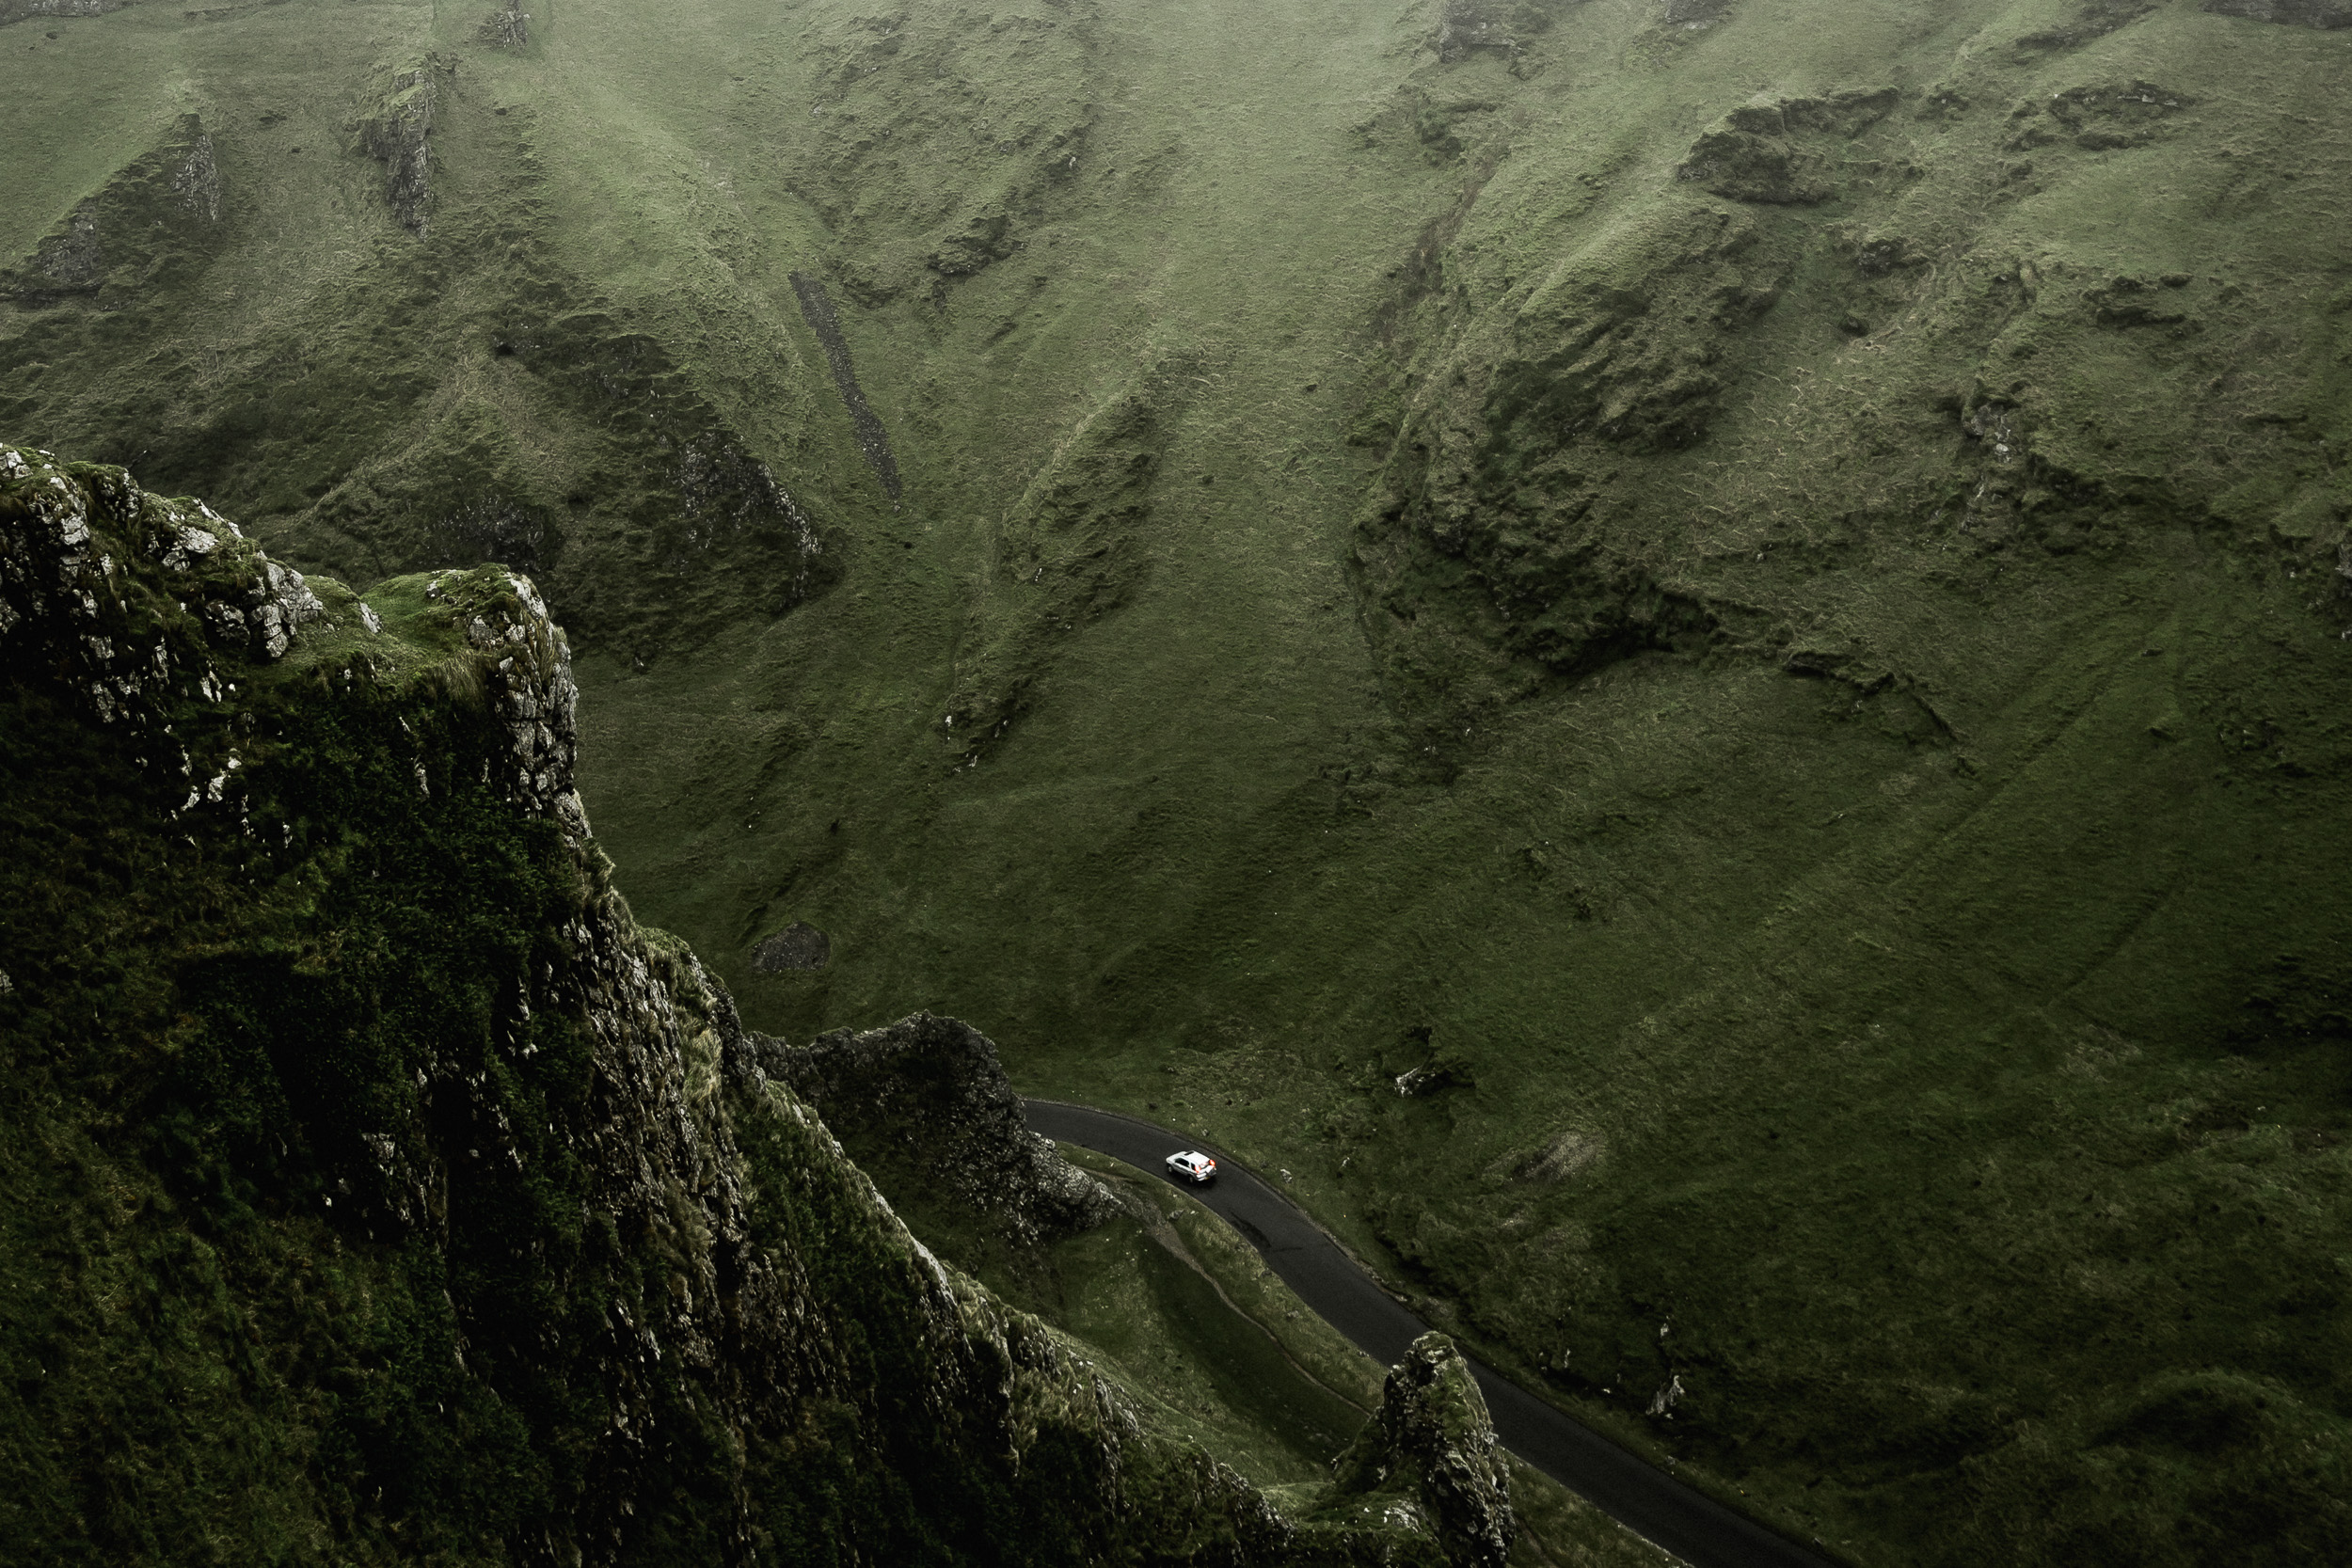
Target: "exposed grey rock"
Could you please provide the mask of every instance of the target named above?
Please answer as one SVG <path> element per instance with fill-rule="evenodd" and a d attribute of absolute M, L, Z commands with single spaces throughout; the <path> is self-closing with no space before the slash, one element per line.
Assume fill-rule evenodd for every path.
<path fill-rule="evenodd" d="M 479 41 L 500 48 L 519 49 L 528 43 L 530 15 L 521 8 L 521 0 L 505 0 L 504 4 L 483 23 L 476 34 Z"/>
<path fill-rule="evenodd" d="M 790 593 L 795 603 L 810 592 L 822 548 L 815 526 L 765 463 L 723 440 L 688 439 L 680 456 L 675 483 L 686 527 L 685 545 L 696 553 L 744 534 L 782 534 L 798 560 Z"/>
<path fill-rule="evenodd" d="M 129 0 L 0 0 L 0 25 L 38 18 L 96 17 L 121 8 Z"/>
<path fill-rule="evenodd" d="M 9 639 L 9 659 L 43 663 L 101 723 L 156 724 L 159 701 L 172 689 L 217 689 L 217 677 L 199 644 L 138 631 L 144 618 L 128 592 L 131 575 L 112 554 L 93 545 L 93 508 L 144 533 L 157 557 L 195 521 L 179 504 L 142 495 L 121 469 L 69 469 L 40 452 L 0 448 L 0 484 L 9 493 L 0 535 L 0 635 Z M 260 560 L 260 551 L 240 539 L 240 549 Z M 199 515 L 225 530 L 229 526 L 203 511 Z"/>
<path fill-rule="evenodd" d="M 189 211 L 201 214 L 208 223 L 217 223 L 220 215 L 221 190 L 220 178 L 211 136 L 197 127 L 187 151 L 177 161 L 170 177 L 170 186 Z"/>
<path fill-rule="evenodd" d="M 1506 1469 L 1485 1401 L 1466 1362 L 1450 1338 L 1434 1330 L 1419 1338 L 1387 1376 L 1380 1406 L 1358 1438 L 1333 1464 L 1340 1493 L 1405 1492 L 1417 1497 L 1456 1568 L 1502 1568 L 1517 1532 Z"/>
<path fill-rule="evenodd" d="M 765 1039 L 759 1055 L 764 1069 L 814 1107 L 852 1148 L 875 1144 L 913 1166 L 929 1187 L 970 1211 L 994 1216 L 1019 1243 L 1033 1245 L 1091 1227 L 1120 1211 L 1119 1201 L 1103 1184 L 1059 1157 L 1051 1141 L 1026 1131 L 1021 1099 L 1006 1077 L 992 1040 L 958 1020 L 920 1012 L 881 1029 L 830 1033 L 805 1047 Z"/>
<path fill-rule="evenodd" d="M 98 233 L 94 204 L 86 201 L 77 206 L 61 232 L 47 236 L 36 249 L 30 269 L 62 289 L 80 291 L 94 286 L 104 271 L 104 253 Z"/>
<path fill-rule="evenodd" d="M 437 101 L 437 62 L 431 61 L 397 73 L 375 113 L 357 124 L 360 145 L 368 154 L 386 165 L 386 199 L 397 221 L 421 237 L 426 232 L 432 155 L 430 141 Z"/>
<path fill-rule="evenodd" d="M 587 836 L 586 817 L 574 784 L 578 742 L 576 713 L 579 692 L 570 669 L 568 643 L 530 578 L 496 566 L 437 576 L 427 586 L 427 598 L 449 605 L 454 625 L 490 665 L 488 701 L 509 736 L 513 773 L 508 787 L 509 800 L 556 818 L 576 838 Z"/>

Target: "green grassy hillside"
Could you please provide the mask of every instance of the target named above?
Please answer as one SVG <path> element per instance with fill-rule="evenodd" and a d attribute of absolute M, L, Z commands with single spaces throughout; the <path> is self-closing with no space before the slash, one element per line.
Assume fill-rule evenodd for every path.
<path fill-rule="evenodd" d="M 758 1025 L 796 1037 L 933 1007 L 986 1029 L 1025 1087 L 1167 1116 L 1251 1156 L 1490 1354 L 1789 1529 L 1866 1562 L 2306 1560 L 2344 1554 L 2347 929 L 2347 202 L 2346 32 L 2328 5 L 1453 0 L 1375 8 L 1306 0 L 913 7 L 548 4 L 516 40 L 467 8 L 293 1 L 10 24 L 0 125 L 22 155 L 0 210 L 0 428 L 232 505 L 274 551 L 358 578 L 491 558 L 531 569 L 579 641 L 588 804 L 641 909 L 691 939 Z M 885 495 L 790 282 L 822 278 L 904 489 Z M 758 973 L 753 945 L 796 919 L 831 935 L 825 969 Z"/>

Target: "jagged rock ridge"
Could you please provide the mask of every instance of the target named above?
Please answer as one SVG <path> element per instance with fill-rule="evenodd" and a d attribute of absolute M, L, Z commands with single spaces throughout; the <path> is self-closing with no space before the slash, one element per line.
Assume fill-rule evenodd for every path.
<path fill-rule="evenodd" d="M 497 566 L 392 580 L 362 599 L 339 583 L 288 573 L 206 506 L 143 494 L 125 473 L 0 448 L 0 647 L 7 657 L 0 1037 L 12 1083 L 0 1149 L 70 1151 L 22 1175 L 23 1224 L 0 1240 L 0 1338 L 39 1359 L 0 1433 L 0 1473 L 47 1478 L 0 1502 L 0 1531 L 17 1560 L 190 1561 L 226 1542 L 241 1556 L 433 1558 L 454 1561 L 1371 1561 L 1400 1537 L 1385 1524 L 1295 1525 L 1210 1455 L 1146 1430 L 1133 1402 L 1073 1345 L 940 1265 L 769 1063 L 789 1058 L 740 1028 L 728 997 L 680 942 L 635 925 L 578 805 L 569 649 L 529 581 Z M 986 1040 L 922 1018 L 844 1051 L 867 1059 L 915 1038 L 992 1068 Z M 138 1313 L 109 1310 L 125 1259 L 177 1259 L 140 1278 Z M 1001 1132 L 997 1094 L 972 1126 L 975 1147 Z M 131 1471 L 92 1457 L 128 1443 L 145 1458 Z M 1051 1157 L 1016 1135 L 1009 1157 L 1047 1170 Z"/>

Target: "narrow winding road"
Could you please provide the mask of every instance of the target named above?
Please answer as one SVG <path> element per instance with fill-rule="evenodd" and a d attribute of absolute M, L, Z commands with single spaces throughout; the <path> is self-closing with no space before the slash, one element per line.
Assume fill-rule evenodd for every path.
<path fill-rule="evenodd" d="M 1392 1365 L 1428 1326 L 1386 1292 L 1343 1247 L 1279 1192 L 1212 1146 L 1122 1114 L 1056 1101 L 1027 1100 L 1027 1122 L 1032 1131 L 1114 1157 L 1148 1172 L 1162 1172 L 1166 1156 L 1182 1148 L 1200 1148 L 1219 1160 L 1218 1177 L 1208 1188 L 1188 1188 L 1201 1202 L 1226 1219 L 1263 1254 L 1267 1264 L 1304 1303 L 1376 1360 Z M 1631 1453 L 1523 1389 L 1473 1357 L 1469 1359 L 1503 1445 L 1529 1464 L 1583 1497 L 1629 1528 L 1698 1568 L 1826 1568 L 1826 1560 L 1747 1518 Z"/>

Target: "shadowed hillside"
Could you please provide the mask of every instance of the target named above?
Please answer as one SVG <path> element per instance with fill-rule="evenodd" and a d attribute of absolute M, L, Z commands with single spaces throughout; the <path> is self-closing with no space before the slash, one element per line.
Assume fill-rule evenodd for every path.
<path fill-rule="evenodd" d="M 527 570 L 577 641 L 585 800 L 641 911 L 691 941 L 754 1026 L 799 1040 L 932 1009 L 986 1031 L 1022 1088 L 1158 1115 L 1246 1155 L 1495 1362 L 1797 1535 L 1867 1563 L 2312 1561 L 2347 1548 L 2344 1226 L 2351 655 L 2347 18 L 2330 4 L 1735 0 L 850 4 L 507 11 L 290 3 L 14 21 L 0 127 L 22 154 L 0 210 L 0 430 L 212 499 L 280 559 L 367 586 L 460 562 Z"/>

